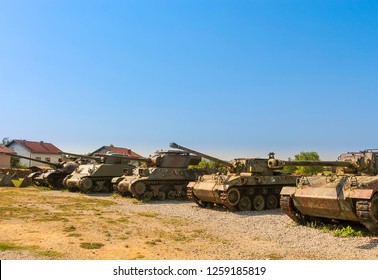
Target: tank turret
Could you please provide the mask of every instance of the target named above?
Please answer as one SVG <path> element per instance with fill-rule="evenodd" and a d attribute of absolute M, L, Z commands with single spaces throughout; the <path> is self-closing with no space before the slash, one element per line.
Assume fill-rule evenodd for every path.
<path fill-rule="evenodd" d="M 268 167 L 268 159 L 274 159 L 274 153 L 269 153 L 267 158 L 238 158 L 228 162 L 217 158 L 182 146 L 171 142 L 170 146 L 196 155 L 218 163 L 226 167 L 228 171 L 226 175 L 220 173 L 200 176 L 197 181 L 189 183 L 187 189 L 187 197 L 202 207 L 210 205 L 215 205 L 225 207 L 232 211 L 267 210 L 276 209 L 279 205 L 279 194 L 282 187 L 286 185 L 295 185 L 298 176 L 288 175 Z"/>
<path fill-rule="evenodd" d="M 30 167 L 32 173 L 28 175 L 27 179 L 30 179 L 33 184 L 37 186 L 42 186 L 59 189 L 64 188 L 63 182 L 64 178 L 75 170 L 78 165 L 77 163 L 70 161 L 66 162 L 60 158 L 58 163 L 54 163 L 33 158 L 11 153 L 8 154 L 8 155 L 21 158 L 26 159 L 37 162 L 42 163 L 51 167 L 51 169 L 47 169 L 38 167 Z"/>
<path fill-rule="evenodd" d="M 343 221 L 358 222 L 362 224 L 372 233 L 378 234 L 378 150 L 374 149 L 370 149 L 357 152 L 350 152 L 342 154 L 338 157 L 337 161 L 320 161 L 316 162 L 296 161 L 270 161 L 269 166 L 273 168 L 281 168 L 284 166 L 299 166 L 314 165 L 331 166 L 336 168 L 334 174 L 310 176 L 304 176 L 298 181 L 296 186 L 286 186 L 281 190 L 280 197 L 281 208 L 289 217 L 300 224 L 304 224 L 308 221 L 324 220 L 333 221 L 338 220 Z"/>

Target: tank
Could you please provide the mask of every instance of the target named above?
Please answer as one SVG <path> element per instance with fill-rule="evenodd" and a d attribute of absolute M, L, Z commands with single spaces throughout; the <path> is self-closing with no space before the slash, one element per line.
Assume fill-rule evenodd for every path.
<path fill-rule="evenodd" d="M 74 162 L 69 161 L 69 162 L 64 161 L 60 158 L 58 163 L 53 163 L 28 157 L 15 154 L 7 154 L 12 156 L 26 159 L 37 162 L 43 163 L 48 166 L 33 166 L 28 168 L 32 171 L 25 179 L 30 179 L 34 186 L 40 186 L 49 187 L 55 189 L 60 189 L 64 188 L 63 181 L 65 177 L 71 173 L 77 168 L 78 164 Z"/>
<path fill-rule="evenodd" d="M 198 156 L 179 150 L 172 150 L 164 151 L 162 150 L 149 157 L 143 159 L 145 166 L 134 169 L 133 171 L 118 178 L 114 178 L 112 182 L 116 191 L 125 196 L 132 196 L 138 199 L 156 199 L 163 200 L 167 198 L 172 199 L 182 198 L 186 197 L 188 183 L 197 179 L 201 175 L 210 173 L 211 171 L 203 169 L 189 169 L 188 165 L 196 165 L 202 160 Z"/>
<path fill-rule="evenodd" d="M 333 173 L 327 175 L 305 176 L 301 177 L 296 186 L 286 186 L 281 190 L 280 197 L 281 207 L 285 214 L 295 221 L 300 224 L 304 224 L 309 221 L 339 221 L 356 222 L 361 224 L 367 228 L 370 232 L 376 235 L 378 234 L 378 149 L 369 149 L 359 152 L 350 152 L 342 154 L 338 157 L 337 161 L 326 162 L 322 161 L 317 162 L 287 161 L 271 160 L 268 165 L 276 170 L 290 165 L 297 166 L 316 165 L 333 166 Z"/>
<path fill-rule="evenodd" d="M 108 193 L 113 191 L 111 181 L 113 177 L 118 177 L 126 172 L 135 168 L 136 166 L 130 164 L 130 160 L 138 160 L 138 158 L 130 157 L 119 154 L 97 154 L 93 156 L 88 156 L 69 153 L 62 153 L 66 155 L 77 157 L 77 161 L 81 163 L 74 171 L 65 178 L 63 182 L 65 187 L 72 192 L 95 193 Z"/>
<path fill-rule="evenodd" d="M 187 187 L 187 197 L 201 207 L 206 207 L 209 205 L 215 205 L 227 208 L 232 211 L 246 211 L 255 210 L 257 211 L 274 209 L 279 207 L 279 195 L 283 186 L 291 185 L 295 186 L 298 177 L 285 174 L 274 170 L 268 167 L 268 159 L 274 159 L 274 153 L 269 153 L 268 158 L 239 158 L 228 162 L 187 148 L 171 142 L 171 147 L 192 153 L 209 160 L 217 162 L 227 168 L 227 174 L 218 173 L 209 175 L 203 175 L 199 177 L 197 181 L 189 183 Z"/>

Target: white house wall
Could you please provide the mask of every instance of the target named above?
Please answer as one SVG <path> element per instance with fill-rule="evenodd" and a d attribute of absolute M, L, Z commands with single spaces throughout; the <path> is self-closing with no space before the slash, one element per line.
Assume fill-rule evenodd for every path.
<path fill-rule="evenodd" d="M 13 143 L 8 147 L 13 150 L 17 153 L 17 154 L 22 156 L 34 158 L 39 157 L 42 159 L 40 160 L 46 161 L 46 158 L 50 158 L 50 162 L 53 163 L 57 163 L 59 158 L 60 158 L 60 155 L 54 154 L 41 154 L 35 153 L 37 154 L 32 153 L 28 150 L 16 142 L 17 143 Z M 26 159 L 20 158 L 20 163 L 29 167 L 32 166 L 36 166 L 45 165 L 42 163 Z"/>

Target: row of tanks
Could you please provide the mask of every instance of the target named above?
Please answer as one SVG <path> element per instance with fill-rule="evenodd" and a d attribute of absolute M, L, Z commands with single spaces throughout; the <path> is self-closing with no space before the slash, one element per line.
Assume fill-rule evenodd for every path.
<path fill-rule="evenodd" d="M 240 158 L 227 162 L 171 142 L 170 147 L 176 150 L 160 151 L 147 158 L 134 158 L 111 154 L 107 155 L 85 156 L 66 153 L 84 159 L 89 162 L 61 162 L 55 169 L 33 172 L 30 176 L 36 185 L 46 184 L 53 187 L 67 187 L 70 191 L 95 192 L 112 192 L 113 190 L 126 196 L 133 196 L 139 199 L 159 199 L 187 197 L 201 207 L 212 205 L 224 207 L 232 211 L 268 210 L 280 207 L 286 215 L 298 223 L 303 223 L 314 220 L 335 220 L 359 222 L 374 234 L 378 234 L 378 150 L 372 149 L 356 152 L 350 152 L 340 155 L 337 161 L 284 161 L 276 159 L 271 152 L 267 158 Z M 315 166 L 330 166 L 334 172 L 328 175 L 302 176 L 283 173 L 282 169 L 286 166 Z M 204 169 L 188 169 L 189 165 L 197 165 L 203 158 L 216 162 L 227 168 L 227 174 Z M 142 162 L 142 166 L 137 167 L 130 164 L 130 159 Z"/>

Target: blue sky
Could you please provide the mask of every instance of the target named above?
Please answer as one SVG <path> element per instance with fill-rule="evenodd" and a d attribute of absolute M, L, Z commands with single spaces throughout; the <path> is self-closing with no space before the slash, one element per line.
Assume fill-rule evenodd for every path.
<path fill-rule="evenodd" d="M 170 142 L 174 141 L 184 146 L 228 160 L 237 157 L 264 157 L 273 150 L 279 158 L 286 158 L 303 151 L 317 151 L 323 159 L 335 159 L 340 153 L 368 148 L 378 148 L 378 131 L 375 126 L 378 88 L 378 3 L 374 1 L 282 1 L 256 0 L 244 1 L 210 0 L 206 1 L 188 0 L 177 1 L 141 0 L 120 1 L 34 0 L 0 0 L 0 78 L 1 116 L 0 137 L 51 142 L 66 151 L 86 153 L 108 144 L 127 147 L 147 157 L 157 149 L 168 149 Z"/>

